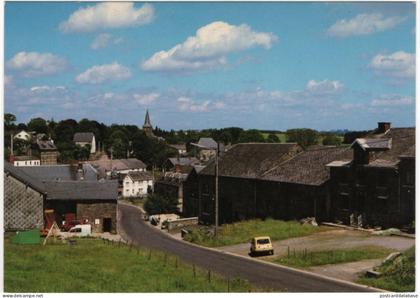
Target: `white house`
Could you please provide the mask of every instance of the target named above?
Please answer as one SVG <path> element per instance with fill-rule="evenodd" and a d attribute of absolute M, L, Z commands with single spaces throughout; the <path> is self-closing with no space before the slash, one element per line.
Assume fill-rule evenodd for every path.
<path fill-rule="evenodd" d="M 96 152 L 96 142 L 95 135 L 91 132 L 77 132 L 79 133 L 75 133 L 74 136 L 73 140 L 75 144 L 83 147 L 89 145 L 90 147 L 90 153 L 93 154 Z"/>
<path fill-rule="evenodd" d="M 22 140 L 30 142 L 29 141 L 31 140 L 32 136 L 32 135 L 24 130 L 21 131 L 15 135 L 14 134 L 14 139 L 18 139 Z"/>
<path fill-rule="evenodd" d="M 20 167 L 21 166 L 40 166 L 40 158 L 32 156 L 17 156 L 13 157 L 14 161 L 13 162 L 14 166 Z"/>
<path fill-rule="evenodd" d="M 168 145 L 172 148 L 176 150 L 177 150 L 178 154 L 181 156 L 183 156 L 187 154 L 186 144 L 175 144 L 171 145 Z"/>
<path fill-rule="evenodd" d="M 148 194 L 148 189 L 153 190 L 153 179 L 152 175 L 148 172 L 141 172 L 138 171 L 134 172 L 129 172 L 123 180 L 123 197 L 142 197 Z"/>

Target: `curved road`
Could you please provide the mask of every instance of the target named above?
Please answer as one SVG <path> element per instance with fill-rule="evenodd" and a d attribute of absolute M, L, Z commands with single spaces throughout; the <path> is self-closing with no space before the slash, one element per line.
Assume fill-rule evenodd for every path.
<path fill-rule="evenodd" d="M 239 277 L 246 279 L 257 286 L 268 289 L 290 292 L 370 292 L 378 290 L 342 281 L 331 279 L 285 267 L 275 266 L 268 263 L 221 252 L 192 245 L 174 238 L 160 231 L 144 222 L 141 211 L 135 207 L 118 203 L 119 213 L 119 229 L 123 230 L 122 236 L 136 245 L 161 250 L 178 256 L 184 261 L 202 268 L 213 271 L 230 278 Z"/>

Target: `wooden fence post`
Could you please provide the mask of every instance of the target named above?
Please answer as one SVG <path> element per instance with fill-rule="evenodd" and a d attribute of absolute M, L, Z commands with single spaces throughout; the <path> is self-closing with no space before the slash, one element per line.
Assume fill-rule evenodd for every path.
<path fill-rule="evenodd" d="M 193 264 L 193 277 L 196 278 L 196 271 L 195 264 Z"/>
<path fill-rule="evenodd" d="M 208 281 L 210 284 L 211 280 L 211 272 L 212 271 L 208 270 Z"/>

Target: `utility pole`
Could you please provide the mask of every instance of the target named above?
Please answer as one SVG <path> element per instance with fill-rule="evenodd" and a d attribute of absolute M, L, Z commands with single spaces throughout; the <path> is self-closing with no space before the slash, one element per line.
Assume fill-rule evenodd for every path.
<path fill-rule="evenodd" d="M 219 180 L 219 163 L 218 156 L 219 158 L 219 143 L 217 142 L 216 154 L 215 161 L 215 172 L 216 170 L 215 177 L 215 236 L 217 236 L 217 232 L 219 224 L 219 184 L 218 186 Z"/>

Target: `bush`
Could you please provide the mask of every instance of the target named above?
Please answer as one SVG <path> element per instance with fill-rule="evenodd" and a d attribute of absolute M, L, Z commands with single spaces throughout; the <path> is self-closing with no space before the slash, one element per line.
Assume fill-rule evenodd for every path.
<path fill-rule="evenodd" d="M 178 198 L 157 194 L 150 194 L 146 200 L 144 204 L 144 208 L 146 212 L 150 215 L 168 213 L 174 213 L 178 212 Z"/>

